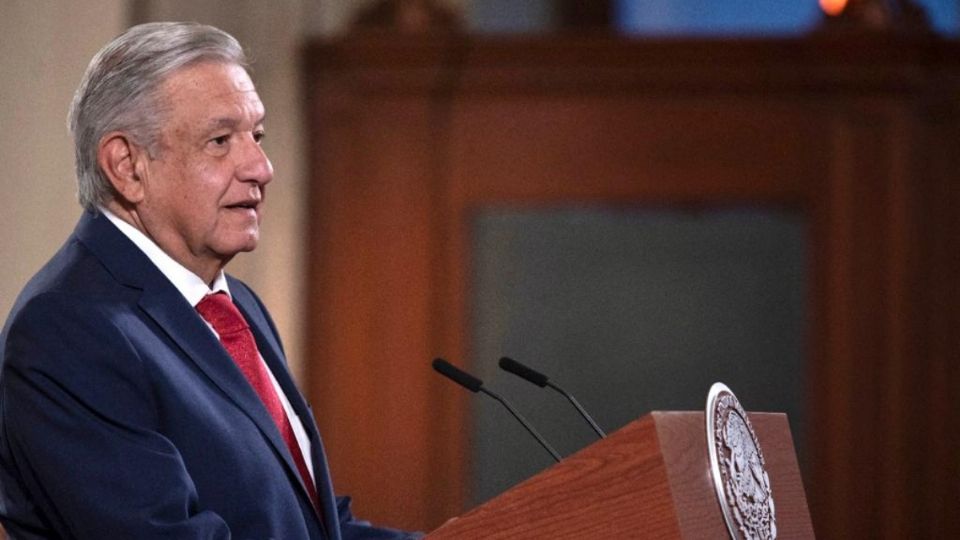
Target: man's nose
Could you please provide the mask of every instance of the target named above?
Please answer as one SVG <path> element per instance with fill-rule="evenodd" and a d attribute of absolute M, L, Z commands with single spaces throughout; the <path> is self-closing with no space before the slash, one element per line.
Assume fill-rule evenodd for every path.
<path fill-rule="evenodd" d="M 247 182 L 255 182 L 261 185 L 265 185 L 271 181 L 273 177 L 273 167 L 262 146 L 251 137 L 249 140 L 245 140 L 243 144 L 237 170 L 240 180 Z"/>

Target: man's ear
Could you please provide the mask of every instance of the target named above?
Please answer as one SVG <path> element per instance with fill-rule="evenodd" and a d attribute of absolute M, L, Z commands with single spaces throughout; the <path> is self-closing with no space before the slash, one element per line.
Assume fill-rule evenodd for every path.
<path fill-rule="evenodd" d="M 135 204 L 140 202 L 144 196 L 144 178 L 146 171 L 147 152 L 132 141 L 126 134 L 119 132 L 110 132 L 102 138 L 98 147 L 97 157 L 99 166 L 113 186 L 120 198 L 129 203 Z"/>

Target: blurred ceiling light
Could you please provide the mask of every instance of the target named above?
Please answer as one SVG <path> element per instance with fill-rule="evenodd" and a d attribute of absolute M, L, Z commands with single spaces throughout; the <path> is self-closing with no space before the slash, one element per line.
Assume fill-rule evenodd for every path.
<path fill-rule="evenodd" d="M 824 13 L 829 16 L 837 16 L 841 14 L 845 8 L 849 0 L 819 0 L 819 4 Z"/>

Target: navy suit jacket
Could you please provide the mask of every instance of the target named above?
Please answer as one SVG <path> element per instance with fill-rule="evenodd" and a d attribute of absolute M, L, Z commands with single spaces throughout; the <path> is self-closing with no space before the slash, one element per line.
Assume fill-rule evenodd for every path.
<path fill-rule="evenodd" d="M 315 512 L 282 437 L 253 389 L 192 306 L 134 244 L 102 215 L 84 214 L 70 239 L 22 291 L 0 336 L 0 520 L 14 539 L 54 538 L 103 539 L 206 539 L 347 540 L 363 538 L 407 538 L 404 532 L 370 526 L 352 518 L 348 499 L 335 499 L 322 445 L 311 411 L 290 377 L 276 329 L 261 301 L 240 281 L 227 277 L 234 301 L 249 322 L 262 355 L 299 416 L 312 443 L 312 458 L 321 511 Z"/>

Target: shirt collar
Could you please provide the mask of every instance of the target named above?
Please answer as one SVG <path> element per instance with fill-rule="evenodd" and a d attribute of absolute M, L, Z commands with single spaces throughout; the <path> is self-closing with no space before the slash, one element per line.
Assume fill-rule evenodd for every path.
<path fill-rule="evenodd" d="M 140 231 L 105 208 L 101 207 L 98 209 L 128 238 L 134 243 L 177 289 L 194 308 L 208 293 L 223 291 L 230 296 L 230 292 L 222 269 L 209 287 L 203 280 L 171 257 L 165 252 L 152 240 Z"/>

